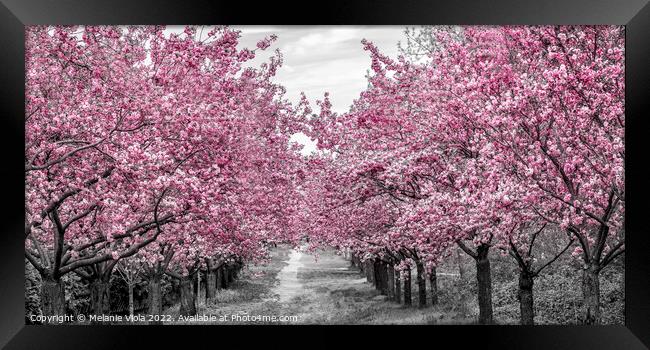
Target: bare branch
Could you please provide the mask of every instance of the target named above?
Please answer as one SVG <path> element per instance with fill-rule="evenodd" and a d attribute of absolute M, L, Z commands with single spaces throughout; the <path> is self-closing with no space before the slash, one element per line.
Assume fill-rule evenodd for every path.
<path fill-rule="evenodd" d="M 457 240 L 456 242 L 457 244 L 462 250 L 473 258 L 478 258 L 478 254 L 477 253 L 473 251 L 462 242 L 462 240 Z"/>
<path fill-rule="evenodd" d="M 534 271 L 533 276 L 537 276 L 542 270 L 551 264 L 555 261 L 568 250 L 568 248 L 572 246 L 575 240 L 571 239 L 564 249 L 562 250 L 553 258 L 545 264 L 537 269 L 538 270 Z"/>
<path fill-rule="evenodd" d="M 91 213 L 94 210 L 98 208 L 98 204 L 93 204 L 85 211 L 79 214 L 72 218 L 63 226 L 63 230 L 65 231 L 70 225 L 79 220 L 85 217 Z"/>
<path fill-rule="evenodd" d="M 601 269 L 605 267 L 625 251 L 624 245 L 625 243 L 624 241 L 620 241 L 606 254 L 600 266 Z"/>

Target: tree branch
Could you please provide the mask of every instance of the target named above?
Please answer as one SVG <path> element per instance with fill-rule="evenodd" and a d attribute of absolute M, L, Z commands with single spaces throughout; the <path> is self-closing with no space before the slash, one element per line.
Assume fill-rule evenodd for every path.
<path fill-rule="evenodd" d="M 551 264 L 555 261 L 568 250 L 569 247 L 574 243 L 574 239 L 570 239 L 569 243 L 566 245 L 564 249 L 557 254 L 556 253 L 555 257 L 542 266 L 540 267 L 535 271 L 534 270 L 533 276 L 537 276 L 542 270 Z"/>
<path fill-rule="evenodd" d="M 625 243 L 624 241 L 621 241 L 615 245 L 605 256 L 602 261 L 600 269 L 604 268 L 605 267 L 625 251 L 625 248 L 623 247 Z"/>
<path fill-rule="evenodd" d="M 475 252 L 474 252 L 461 241 L 463 240 L 457 240 L 456 242 L 459 247 L 467 254 L 471 256 L 471 257 L 475 259 L 478 258 L 478 254 Z"/>
<path fill-rule="evenodd" d="M 85 211 L 70 219 L 63 227 L 64 231 L 72 224 L 77 221 L 85 217 L 98 207 L 97 203 L 92 205 Z"/>
<path fill-rule="evenodd" d="M 25 249 L 25 255 L 27 259 L 32 265 L 33 267 L 39 271 L 42 275 L 46 275 L 47 274 L 47 270 L 39 263 L 34 255 L 27 249 Z"/>

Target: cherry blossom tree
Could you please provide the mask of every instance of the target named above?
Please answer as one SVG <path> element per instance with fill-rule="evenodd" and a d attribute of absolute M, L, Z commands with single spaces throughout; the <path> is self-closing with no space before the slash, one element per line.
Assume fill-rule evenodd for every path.
<path fill-rule="evenodd" d="M 41 275 L 43 312 L 48 315 L 66 313 L 62 276 L 72 272 L 89 282 L 92 312 L 107 314 L 111 274 L 126 261 L 137 263 L 148 285 L 150 314 L 162 314 L 161 277 L 166 274 L 178 280 L 181 293 L 181 314 L 196 314 L 196 294 L 192 282 L 205 271 L 206 298 L 213 298 L 222 272 L 231 275 L 233 266 L 267 261 L 269 246 L 278 242 L 298 244 L 306 234 L 312 250 L 325 245 L 350 254 L 380 291 L 400 301 L 403 281 L 404 303 L 411 304 L 411 270 L 415 268 L 419 305 L 426 306 L 426 277 L 430 280 L 432 304 L 437 301 L 436 268 L 456 245 L 476 261 L 480 324 L 493 323 L 490 251 L 509 254 L 519 270 L 519 295 L 522 324 L 534 324 L 533 280 L 570 248 L 583 267 L 584 324 L 600 323 L 599 273 L 624 252 L 624 34 L 621 26 L 433 27 L 407 31 L 407 45 L 396 59 L 385 56 L 372 42 L 361 42 L 371 59 L 367 87 L 346 113 L 333 113 L 328 93 L 317 104 L 316 114 L 304 94 L 296 107 L 286 100 L 284 88 L 272 81 L 284 58 L 279 50 L 258 67 L 247 67 L 258 51 L 268 49 L 277 37 L 268 36 L 251 49 L 238 47 L 240 33 L 226 27 L 202 28 L 186 27 L 182 33 L 167 33 L 164 27 L 32 26 L 26 30 L 25 257 Z M 319 152 L 303 158 L 288 139 L 299 131 L 317 141 Z M 538 256 L 536 243 L 543 234 L 559 244 L 551 256 Z"/>
<path fill-rule="evenodd" d="M 127 285 L 128 291 L 128 302 L 129 314 L 133 320 L 134 314 L 134 289 L 138 284 L 141 280 L 143 271 L 143 267 L 144 265 L 142 261 L 139 261 L 132 257 L 128 259 L 121 259 L 115 269 Z"/>
<path fill-rule="evenodd" d="M 309 116 L 305 133 L 318 140 L 318 146 L 325 151 L 321 160 L 335 164 L 333 169 L 320 166 L 315 174 L 324 185 L 314 187 L 313 197 L 333 202 L 314 211 L 321 226 L 312 231 L 332 242 L 348 242 L 353 232 L 365 232 L 364 242 L 373 242 L 359 249 L 370 253 L 377 247 L 388 247 L 378 226 L 387 227 L 395 251 L 411 251 L 404 257 L 417 265 L 421 255 L 430 267 L 445 256 L 447 248 L 455 243 L 476 260 L 480 323 L 492 323 L 491 280 L 488 253 L 492 246 L 509 252 L 520 269 L 520 292 L 522 323 L 533 323 L 532 279 L 577 241 L 580 247 L 573 253 L 583 259 L 584 323 L 599 322 L 598 272 L 624 251 L 623 227 L 624 201 L 623 33 L 621 27 L 485 27 L 437 28 L 413 40 L 425 39 L 426 59 L 386 58 L 372 43 L 362 42 L 372 58 L 369 85 L 347 114 L 339 115 L 330 112 L 327 98 L 320 103 L 321 114 Z M 532 252 L 536 237 L 550 224 L 550 233 L 567 243 L 548 260 L 538 260 Z M 322 219 L 334 209 L 344 209 L 352 226 Z M 366 217 L 359 212 L 371 198 L 376 205 L 394 208 L 391 215 L 376 208 Z"/>
<path fill-rule="evenodd" d="M 509 201 L 521 201 L 525 209 L 544 221 L 561 228 L 580 244 L 574 253 L 582 258 L 584 268 L 583 272 L 584 322 L 590 324 L 600 322 L 598 273 L 624 251 L 623 222 L 624 208 L 624 80 L 623 31 L 621 27 L 602 26 L 588 27 L 540 27 L 466 28 L 464 42 L 446 47 L 456 59 L 445 58 L 450 75 L 457 80 L 458 91 L 450 81 L 450 91 L 460 93 L 461 109 L 468 122 L 487 138 L 491 152 L 484 152 L 492 169 L 500 169 L 499 179 L 512 179 L 501 187 L 503 205 L 510 205 Z M 522 210 L 509 210 L 504 222 L 520 220 Z"/>
<path fill-rule="evenodd" d="M 42 296 L 45 314 L 64 314 L 63 290 L 60 277 L 73 271 L 93 281 L 91 291 L 95 312 L 105 312 L 110 275 L 120 259 L 134 255 L 151 243 L 172 241 L 179 234 L 197 236 L 184 241 L 191 242 L 219 231 L 221 223 L 217 206 L 239 191 L 246 199 L 242 206 L 256 203 L 259 209 L 250 206 L 250 215 L 266 210 L 267 216 L 257 216 L 259 227 L 273 219 L 273 229 L 291 218 L 275 212 L 279 206 L 293 211 L 293 204 L 284 199 L 274 199 L 275 194 L 293 189 L 292 172 L 285 172 L 297 157 L 287 143 L 294 123 L 289 103 L 282 98 L 283 88 L 269 81 L 283 60 L 279 52 L 257 69 L 243 67 L 243 63 L 253 58 L 256 50 L 266 49 L 275 38 L 263 39 L 255 50 L 237 49 L 239 32 L 223 27 L 214 27 L 203 36 L 190 26 L 182 34 L 165 35 L 163 27 L 30 27 L 27 32 L 26 156 L 26 257 L 44 277 Z M 163 250 L 163 259 L 152 262 L 168 264 Z M 173 232 L 180 224 L 181 232 Z"/>

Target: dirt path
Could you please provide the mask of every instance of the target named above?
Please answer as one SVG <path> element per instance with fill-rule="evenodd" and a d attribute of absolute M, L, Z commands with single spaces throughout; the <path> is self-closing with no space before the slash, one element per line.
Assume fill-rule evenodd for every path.
<path fill-rule="evenodd" d="M 302 283 L 298 279 L 298 270 L 305 265 L 301 260 L 303 253 L 293 249 L 289 255 L 289 260 L 286 261 L 287 265 L 277 274 L 278 285 L 273 289 L 273 293 L 278 295 L 279 302 L 287 302 L 294 297 L 299 295 L 304 292 Z"/>
<path fill-rule="evenodd" d="M 436 308 L 419 309 L 414 307 L 406 307 L 394 302 L 379 294 L 356 268 L 351 266 L 349 261 L 331 251 L 322 251 L 315 255 L 286 247 L 273 252 L 271 261 L 268 265 L 256 266 L 245 269 L 241 277 L 232 288 L 218 293 L 217 300 L 206 306 L 206 314 L 219 315 L 258 315 L 291 317 L 291 321 L 283 321 L 279 324 L 415 324 L 456 322 L 461 321 L 441 312 Z M 218 322 L 236 324 L 261 322 L 250 322 L 232 321 L 232 316 L 228 322 Z"/>
<path fill-rule="evenodd" d="M 388 300 L 372 287 L 357 268 L 351 266 L 349 261 L 331 251 L 325 251 L 315 255 L 295 251 L 291 251 L 287 264 L 277 275 L 277 285 L 273 290 L 277 303 L 276 313 L 297 316 L 297 321 L 292 323 L 311 324 L 416 324 L 444 322 L 448 315 L 444 315 L 434 308 L 420 309 L 406 307 Z"/>

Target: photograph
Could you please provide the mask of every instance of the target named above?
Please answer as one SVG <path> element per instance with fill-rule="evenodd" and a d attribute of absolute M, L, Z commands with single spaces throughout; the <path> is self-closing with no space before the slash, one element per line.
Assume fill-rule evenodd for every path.
<path fill-rule="evenodd" d="M 626 26 L 617 25 L 28 25 L 24 26 L 24 292 L 26 325 L 613 325 L 626 326 L 625 260 Z"/>

